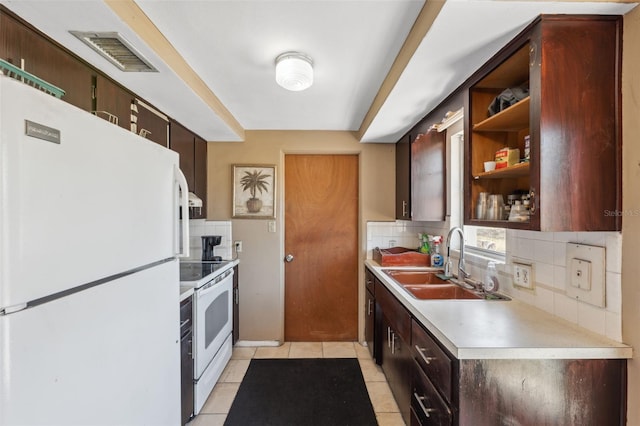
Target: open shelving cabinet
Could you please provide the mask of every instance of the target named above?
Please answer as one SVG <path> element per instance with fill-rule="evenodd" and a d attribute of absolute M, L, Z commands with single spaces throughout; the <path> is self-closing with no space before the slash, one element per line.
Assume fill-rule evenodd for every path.
<path fill-rule="evenodd" d="M 620 75 L 621 19 L 611 16 L 541 15 L 470 78 L 465 101 L 466 118 L 465 123 L 465 224 L 470 225 L 548 231 L 600 231 L 620 229 L 620 217 L 616 214 L 621 208 Z M 526 193 L 531 195 L 531 212 L 528 221 L 481 220 L 476 217 L 475 206 L 481 192 L 502 195 L 506 204 L 509 193 Z M 529 89 L 529 96 L 493 115 L 489 116 L 488 107 L 506 88 L 523 87 Z M 496 151 L 506 147 L 519 149 L 521 162 L 506 168 L 484 173 L 484 162 L 494 160 Z M 525 135 L 530 137 L 530 161 L 522 160 L 525 150 Z"/>

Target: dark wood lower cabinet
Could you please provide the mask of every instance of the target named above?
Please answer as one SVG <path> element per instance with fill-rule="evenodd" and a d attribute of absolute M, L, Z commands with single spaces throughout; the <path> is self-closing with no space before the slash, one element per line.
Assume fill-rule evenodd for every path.
<path fill-rule="evenodd" d="M 369 352 L 373 359 L 377 359 L 377 354 L 375 350 L 375 341 L 374 337 L 375 321 L 375 311 L 376 309 L 375 298 L 371 292 L 367 290 L 365 293 L 365 339 Z"/>
<path fill-rule="evenodd" d="M 452 411 L 448 405 L 440 395 L 425 373 L 417 363 L 414 363 L 412 378 L 411 401 L 411 409 L 417 421 L 415 424 L 422 425 L 447 426 L 452 425 L 453 419 Z"/>
<path fill-rule="evenodd" d="M 398 405 L 399 410 L 406 424 L 410 422 L 410 415 L 409 411 L 411 395 L 411 375 L 412 371 L 411 366 L 412 360 L 410 346 L 400 335 L 394 328 L 383 312 L 381 322 L 383 334 L 382 343 L 382 368 L 390 388 Z"/>
<path fill-rule="evenodd" d="M 626 425 L 626 359 L 569 360 L 461 360 L 459 370 L 459 425 L 488 426 L 507 424 L 568 426 L 579 425 Z"/>
<path fill-rule="evenodd" d="M 184 425 L 192 418 L 194 409 L 194 369 L 192 351 L 193 334 L 192 319 L 192 299 L 188 298 L 180 303 L 180 326 L 181 340 L 180 344 L 181 350 L 181 424 Z"/>
<path fill-rule="evenodd" d="M 232 344 L 235 344 L 239 339 L 239 274 L 239 268 L 237 265 L 234 267 L 233 284 L 233 314 L 232 337 Z"/>
<path fill-rule="evenodd" d="M 626 392 L 627 361 L 623 359 L 456 359 L 424 325 L 414 318 L 399 300 L 377 278 L 374 279 L 378 321 L 374 322 L 374 338 L 381 343 L 380 363 L 405 422 L 410 425 L 469 426 L 526 425 L 580 426 L 585 425 L 626 425 Z"/>

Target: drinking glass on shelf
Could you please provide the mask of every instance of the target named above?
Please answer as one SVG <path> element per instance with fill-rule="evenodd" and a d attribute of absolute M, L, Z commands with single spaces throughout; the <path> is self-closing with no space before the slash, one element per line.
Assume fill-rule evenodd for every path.
<path fill-rule="evenodd" d="M 478 195 L 475 218 L 479 220 L 487 219 L 487 214 L 488 200 L 489 192 L 480 192 Z"/>

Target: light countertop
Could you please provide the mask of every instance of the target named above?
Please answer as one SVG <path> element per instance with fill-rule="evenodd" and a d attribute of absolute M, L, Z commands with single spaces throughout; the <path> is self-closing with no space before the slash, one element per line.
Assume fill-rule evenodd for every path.
<path fill-rule="evenodd" d="M 458 359 L 615 359 L 632 357 L 632 348 L 628 346 L 591 332 L 556 316 L 518 301 L 474 300 L 422 300 L 416 299 L 384 273 L 383 269 L 420 269 L 414 268 L 381 267 L 375 261 L 367 260 L 365 264 L 411 313 L 426 328 Z"/>
<path fill-rule="evenodd" d="M 193 295 L 194 291 L 193 287 L 180 285 L 180 302 L 181 302 L 190 297 Z"/>

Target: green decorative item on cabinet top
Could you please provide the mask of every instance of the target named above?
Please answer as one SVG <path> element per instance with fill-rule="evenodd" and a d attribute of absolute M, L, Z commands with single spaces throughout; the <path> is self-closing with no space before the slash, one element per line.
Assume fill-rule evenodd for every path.
<path fill-rule="evenodd" d="M 0 73 L 21 81 L 37 89 L 54 96 L 60 98 L 66 94 L 64 90 L 43 80 L 32 74 L 27 72 L 4 60 L 0 59 Z"/>

